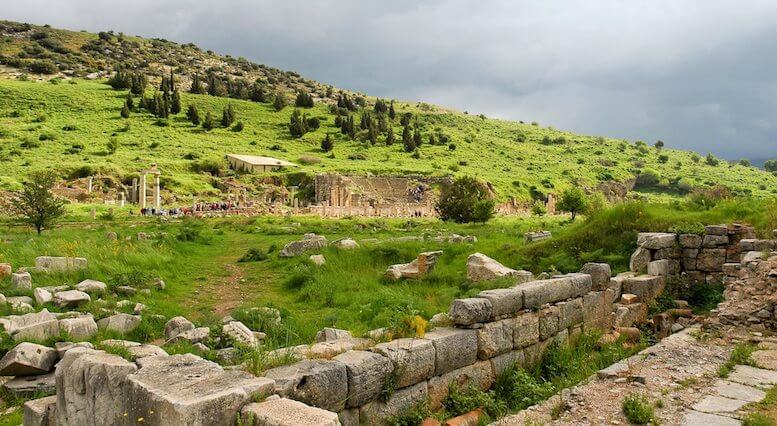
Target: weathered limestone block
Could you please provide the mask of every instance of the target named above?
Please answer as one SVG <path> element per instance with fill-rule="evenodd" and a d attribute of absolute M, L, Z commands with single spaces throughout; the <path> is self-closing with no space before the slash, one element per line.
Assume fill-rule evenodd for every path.
<path fill-rule="evenodd" d="M 128 333 L 135 329 L 141 323 L 141 317 L 122 313 L 121 313 L 97 320 L 98 329 L 118 332 L 123 334 Z"/>
<path fill-rule="evenodd" d="M 142 358 L 153 356 L 168 356 L 168 354 L 165 350 L 158 346 L 150 344 L 146 344 L 124 340 L 112 339 L 100 342 L 106 346 L 116 346 L 125 348 L 136 361 Z"/>
<path fill-rule="evenodd" d="M 410 279 L 420 278 L 433 270 L 439 258 L 443 252 L 441 251 L 421 252 L 416 259 L 409 263 L 393 265 L 389 266 L 385 274 L 386 278 L 393 280 L 397 280 L 405 278 Z"/>
<path fill-rule="evenodd" d="M 190 343 L 199 343 L 209 339 L 210 331 L 209 327 L 199 327 L 194 329 L 183 332 L 170 339 L 165 343 L 173 343 L 181 341 L 186 341 Z"/>
<path fill-rule="evenodd" d="M 539 337 L 541 341 L 543 341 L 552 337 L 559 331 L 559 308 L 555 306 L 550 306 L 539 311 Z"/>
<path fill-rule="evenodd" d="M 697 258 L 699 253 L 699 249 L 691 248 L 693 249 L 684 249 L 681 260 L 683 269 L 689 271 L 696 270 L 697 266 Z"/>
<path fill-rule="evenodd" d="M 345 365 L 347 374 L 347 407 L 358 407 L 378 398 L 394 369 L 392 362 L 387 358 L 377 353 L 364 351 L 349 351 L 335 357 L 334 360 L 340 362 Z"/>
<path fill-rule="evenodd" d="M 764 260 L 764 253 L 759 251 L 751 251 L 743 254 L 742 257 L 741 264 L 746 265 L 750 263 L 756 262 Z"/>
<path fill-rule="evenodd" d="M 293 257 L 298 256 L 309 250 L 319 250 L 325 248 L 327 245 L 327 240 L 325 236 L 319 236 L 315 234 L 305 234 L 302 240 L 289 242 L 280 252 L 278 256 L 285 257 Z"/>
<path fill-rule="evenodd" d="M 171 318 L 165 325 L 164 335 L 167 340 L 171 339 L 176 336 L 186 331 L 192 330 L 195 328 L 194 324 L 184 317 L 180 316 L 176 316 L 178 317 Z"/>
<path fill-rule="evenodd" d="M 442 402 L 448 397 L 450 386 L 455 384 L 461 389 L 471 386 L 484 391 L 489 389 L 493 385 L 495 378 L 490 361 L 481 361 L 474 364 L 452 371 L 441 376 L 432 377 L 428 382 L 428 393 L 429 405 L 432 410 L 437 410 L 442 406 Z"/>
<path fill-rule="evenodd" d="M 505 316 L 511 316 L 521 310 L 523 303 L 523 291 L 517 288 L 500 288 L 482 291 L 476 296 L 479 298 L 487 299 L 491 302 L 492 308 L 492 314 L 493 318 L 499 318 Z"/>
<path fill-rule="evenodd" d="M 697 270 L 709 272 L 717 272 L 722 271 L 722 266 L 726 261 L 726 249 L 701 249 L 697 257 L 696 268 Z"/>
<path fill-rule="evenodd" d="M 583 323 L 583 298 L 576 298 L 568 301 L 556 303 L 556 305 L 559 309 L 559 329 L 564 329 Z"/>
<path fill-rule="evenodd" d="M 653 260 L 666 259 L 679 259 L 682 255 L 682 248 L 677 245 L 670 247 L 657 250 L 655 252 L 653 255 Z"/>
<path fill-rule="evenodd" d="M 646 249 L 655 250 L 672 247 L 676 244 L 677 239 L 677 235 L 672 233 L 644 232 L 646 233 L 638 233 L 637 245 Z"/>
<path fill-rule="evenodd" d="M 533 274 L 528 271 L 521 271 L 509 268 L 503 265 L 497 261 L 481 253 L 476 253 L 469 256 L 467 262 L 467 278 L 474 282 L 486 281 L 507 276 L 516 277 L 519 283 L 530 281 L 533 279 Z"/>
<path fill-rule="evenodd" d="M 715 248 L 719 246 L 724 246 L 728 244 L 729 240 L 728 236 L 724 235 L 712 235 L 708 234 L 703 237 L 702 248 Z"/>
<path fill-rule="evenodd" d="M 342 339 L 349 339 L 353 337 L 349 331 L 340 329 L 332 328 L 327 327 L 317 332 L 315 340 L 318 342 L 324 342 Z"/>
<path fill-rule="evenodd" d="M 623 282 L 623 292 L 633 294 L 637 296 L 641 302 L 648 303 L 664 291 L 665 279 L 661 276 L 645 275 L 641 275 L 636 277 L 628 278 Z"/>
<path fill-rule="evenodd" d="M 670 259 L 661 259 L 652 261 L 648 264 L 647 273 L 649 275 L 666 277 L 678 274 L 680 271 L 680 264 L 678 261 Z"/>
<path fill-rule="evenodd" d="M 92 315 L 86 315 L 74 318 L 66 318 L 59 320 L 59 328 L 61 332 L 67 333 L 70 338 L 77 341 L 82 340 L 87 340 L 96 335 L 98 331 L 98 327 Z"/>
<path fill-rule="evenodd" d="M 68 290 L 54 293 L 54 297 L 53 298 L 54 304 L 61 308 L 74 308 L 91 301 L 91 297 L 87 293 L 77 290 Z"/>
<path fill-rule="evenodd" d="M 74 425 L 95 426 L 109 424 L 128 424 L 124 414 L 128 412 L 128 404 L 131 402 L 126 392 L 127 376 L 137 370 L 137 366 L 119 356 L 82 348 L 75 348 L 68 351 L 58 365 L 56 371 L 57 403 L 57 419 L 59 425 Z"/>
<path fill-rule="evenodd" d="M 479 359 L 488 359 L 494 356 L 511 351 L 513 348 L 513 339 L 515 320 L 511 318 L 503 320 L 486 323 L 483 327 L 477 330 L 477 354 Z"/>
<path fill-rule="evenodd" d="M 478 336 L 476 330 L 466 329 L 459 329 L 443 327 L 438 327 L 425 334 L 424 339 L 431 341 L 434 347 L 436 355 L 434 375 L 438 376 L 448 372 L 476 362 L 478 351 Z"/>
<path fill-rule="evenodd" d="M 32 282 L 31 275 L 27 272 L 21 272 L 17 273 L 11 273 L 11 288 L 19 290 L 28 290 L 32 288 Z"/>
<path fill-rule="evenodd" d="M 33 343 L 26 342 L 22 342 L 5 354 L 0 361 L 0 376 L 23 376 L 44 374 L 50 371 L 54 364 L 58 359 L 56 350 L 48 347 Z"/>
<path fill-rule="evenodd" d="M 458 325 L 470 325 L 485 322 L 491 319 L 493 310 L 492 304 L 490 300 L 482 298 L 468 298 L 466 299 L 455 299 L 451 304 L 449 315 L 452 321 Z"/>
<path fill-rule="evenodd" d="M 78 257 L 62 257 L 40 256 L 35 259 L 35 265 L 36 269 L 51 272 L 65 272 L 79 270 L 87 268 L 87 259 Z"/>
<path fill-rule="evenodd" d="M 728 234 L 728 227 L 725 225 L 707 225 L 709 226 L 705 226 L 705 233 L 709 235 L 724 236 Z"/>
<path fill-rule="evenodd" d="M 43 288 L 38 287 L 33 290 L 33 297 L 37 305 L 42 305 L 51 302 L 53 299 L 53 295 L 48 291 Z"/>
<path fill-rule="evenodd" d="M 631 327 L 635 324 L 643 322 L 647 319 L 648 312 L 646 303 L 634 303 L 636 304 L 624 305 L 619 305 L 616 312 L 615 325 L 617 327 Z"/>
<path fill-rule="evenodd" d="M 525 356 L 523 350 L 518 349 L 494 357 L 489 360 L 490 363 L 495 376 L 499 376 L 504 372 L 514 366 L 521 367 L 525 364 Z"/>
<path fill-rule="evenodd" d="M 351 409 L 346 409 L 338 413 L 337 414 L 341 426 L 359 426 L 361 423 L 359 417 L 359 408 L 349 408 Z"/>
<path fill-rule="evenodd" d="M 540 241 L 552 238 L 552 233 L 549 231 L 537 231 L 533 232 L 528 232 L 524 234 L 524 240 L 528 243 L 533 242 Z"/>
<path fill-rule="evenodd" d="M 750 239 L 742 239 L 739 243 L 742 252 L 755 251 L 769 251 L 774 250 L 777 246 L 777 240 Z"/>
<path fill-rule="evenodd" d="M 8 334 L 12 336 L 15 340 L 27 340 L 44 341 L 48 339 L 59 335 L 59 327 L 57 319 L 55 315 L 50 313 L 44 308 L 40 312 L 21 315 L 12 315 L 0 319 L 0 323 Z"/>
<path fill-rule="evenodd" d="M 350 238 L 344 238 L 344 239 L 336 241 L 332 244 L 334 246 L 340 249 L 346 250 L 350 250 L 359 248 L 360 246 L 356 241 Z"/>
<path fill-rule="evenodd" d="M 741 264 L 739 263 L 727 263 L 723 265 L 723 273 L 728 276 L 737 277 L 741 268 Z"/>
<path fill-rule="evenodd" d="M 697 249 L 701 247 L 702 243 L 702 238 L 700 235 L 692 234 L 679 234 L 679 243 L 682 248 Z"/>
<path fill-rule="evenodd" d="M 541 359 L 545 345 L 544 343 L 536 343 L 523 349 L 524 353 L 524 365 L 528 367 L 536 366 L 541 360 Z"/>
<path fill-rule="evenodd" d="M 25 402 L 24 409 L 23 426 L 56 426 L 57 422 L 56 421 L 56 403 L 57 399 L 56 395 L 54 395 Z"/>
<path fill-rule="evenodd" d="M 583 296 L 587 292 L 591 291 L 592 285 L 591 275 L 585 274 L 568 274 L 545 280 L 540 280 L 522 284 L 516 287 L 524 291 L 524 308 L 532 309 L 536 309 L 546 304 Z"/>
<path fill-rule="evenodd" d="M 285 398 L 268 398 L 262 402 L 249 404 L 242 408 L 241 413 L 244 419 L 253 419 L 252 425 L 257 426 L 338 426 L 341 424 L 337 414 L 320 408 L 309 406 L 301 402 Z"/>
<path fill-rule="evenodd" d="M 315 343 L 309 347 L 307 357 L 310 358 L 331 358 L 342 353 L 355 349 L 361 349 L 369 346 L 369 340 L 365 339 L 349 338 L 344 338 L 331 341 Z"/>
<path fill-rule="evenodd" d="M 515 318 L 513 338 L 513 344 L 514 348 L 523 348 L 538 343 L 540 338 L 539 323 L 539 316 L 533 312 L 526 312 Z"/>
<path fill-rule="evenodd" d="M 385 403 L 377 400 L 360 407 L 359 416 L 361 423 L 367 425 L 378 425 L 385 424 L 386 420 L 404 412 L 420 402 L 425 401 L 428 395 L 427 382 L 423 381 L 412 386 L 397 390 L 393 394 Z"/>
<path fill-rule="evenodd" d="M 34 396 L 53 395 L 56 391 L 55 371 L 52 371 L 46 374 L 29 376 L 17 376 L 3 384 L 3 387 L 9 392 L 16 396 L 28 398 Z"/>
<path fill-rule="evenodd" d="M 2 278 L 9 277 L 11 276 L 13 271 L 12 266 L 10 263 L 0 263 L 0 279 Z"/>
<path fill-rule="evenodd" d="M 324 256 L 319 254 L 315 254 L 317 255 L 311 255 L 309 258 L 312 263 L 317 266 L 322 266 L 326 264 L 326 260 Z"/>
<path fill-rule="evenodd" d="M 629 305 L 637 303 L 639 303 L 639 297 L 633 294 L 625 293 L 621 295 L 620 304 L 625 305 Z"/>
<path fill-rule="evenodd" d="M 258 345 L 259 341 L 250 329 L 241 322 L 239 321 L 232 321 L 222 326 L 222 334 L 232 340 L 233 342 L 253 347 Z"/>
<path fill-rule="evenodd" d="M 336 412 L 344 409 L 348 394 L 348 378 L 346 366 L 342 362 L 330 360 L 304 360 L 294 364 L 273 368 L 264 373 L 266 377 L 275 380 L 275 391 L 282 396 L 291 398 L 317 407 Z"/>
<path fill-rule="evenodd" d="M 217 364 L 190 354 L 181 355 L 144 357 L 140 370 L 127 376 L 126 394 L 128 409 L 128 418 L 136 422 L 142 417 L 145 424 L 215 425 L 232 426 L 240 408 L 257 396 L 272 392 L 274 385 L 273 381 L 263 377 L 256 377 L 247 372 L 235 370 L 224 370 Z"/>
<path fill-rule="evenodd" d="M 75 289 L 87 293 L 104 293 L 107 289 L 107 285 L 103 282 L 91 279 L 87 279 L 82 281 L 75 286 Z"/>
<path fill-rule="evenodd" d="M 378 344 L 372 350 L 388 358 L 393 362 L 396 379 L 396 388 L 406 387 L 427 379 L 433 375 L 435 370 L 435 349 L 432 342 L 426 339 L 404 338 L 389 342 Z"/>
<path fill-rule="evenodd" d="M 609 285 L 610 280 L 612 276 L 612 272 L 609 264 L 605 263 L 596 263 L 590 262 L 583 265 L 580 272 L 582 273 L 591 275 L 592 283 L 592 290 L 597 291 L 606 289 Z"/>
<path fill-rule="evenodd" d="M 635 272 L 641 272 L 645 269 L 652 258 L 649 250 L 642 247 L 638 247 L 633 253 L 630 258 L 629 270 Z"/>

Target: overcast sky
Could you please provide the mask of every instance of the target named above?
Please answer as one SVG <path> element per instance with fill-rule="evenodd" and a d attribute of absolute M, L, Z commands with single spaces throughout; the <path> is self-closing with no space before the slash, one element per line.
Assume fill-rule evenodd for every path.
<path fill-rule="evenodd" d="M 3 0 L 0 18 L 89 31 L 110 30 L 197 44 L 204 48 L 290 70 L 320 81 L 381 97 L 424 101 L 499 118 L 532 121 L 570 131 L 647 141 L 664 140 L 668 146 L 712 153 L 731 159 L 746 157 L 754 160 L 777 157 L 777 3 L 773 0 L 663 0 L 641 1 L 619 0 L 480 0 L 385 0 L 380 2 L 368 0 L 222 0 L 217 2 L 194 0 Z"/>

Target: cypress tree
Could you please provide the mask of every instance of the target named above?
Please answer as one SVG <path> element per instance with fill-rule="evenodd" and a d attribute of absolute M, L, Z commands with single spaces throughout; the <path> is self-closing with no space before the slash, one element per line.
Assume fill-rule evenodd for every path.
<path fill-rule="evenodd" d="M 277 92 L 275 96 L 274 102 L 273 105 L 277 112 L 283 110 L 286 106 L 286 102 L 285 95 L 281 92 Z"/>
<path fill-rule="evenodd" d="M 198 111 L 195 105 L 191 103 L 188 107 L 187 112 L 186 114 L 188 119 L 192 124 L 196 126 L 200 124 L 200 119 Z"/>
<path fill-rule="evenodd" d="M 369 126 L 368 131 L 368 137 L 370 141 L 373 145 L 377 143 L 377 138 L 379 133 L 377 127 L 373 121 Z"/>
<path fill-rule="evenodd" d="M 146 101 L 144 96 L 140 96 L 138 107 L 139 110 L 147 109 Z"/>
<path fill-rule="evenodd" d="M 404 149 L 406 152 L 410 152 L 414 151 L 416 147 L 414 143 L 413 138 L 410 131 L 409 125 L 405 125 L 403 132 L 403 143 Z"/>
<path fill-rule="evenodd" d="M 321 143 L 321 147 L 322 151 L 327 152 L 329 152 L 333 150 L 334 144 L 331 139 L 329 134 L 328 133 L 324 139 Z"/>
<path fill-rule="evenodd" d="M 434 134 L 430 134 L 429 137 L 429 144 L 432 145 L 436 145 L 436 140 L 434 136 Z"/>
<path fill-rule="evenodd" d="M 251 100 L 255 102 L 266 102 L 266 96 L 263 89 L 262 88 L 258 83 L 254 83 L 252 87 L 251 94 Z"/>
<path fill-rule="evenodd" d="M 214 127 L 214 121 L 212 116 L 210 112 L 207 112 L 204 120 L 202 123 L 202 127 L 207 131 L 212 130 Z"/>
<path fill-rule="evenodd" d="M 132 94 L 139 95 L 143 94 L 148 83 L 146 76 L 140 73 L 133 73 L 131 77 L 131 83 L 130 90 Z"/>
<path fill-rule="evenodd" d="M 178 90 L 174 90 L 172 98 L 171 113 L 175 115 L 175 114 L 179 114 L 181 111 L 181 102 L 180 95 Z"/>
<path fill-rule="evenodd" d="M 408 113 L 403 114 L 403 115 L 400 120 L 400 124 L 403 126 L 408 126 L 412 118 L 412 114 L 408 112 Z"/>
<path fill-rule="evenodd" d="M 353 115 L 349 115 L 348 126 L 348 134 L 352 141 L 356 138 L 355 123 L 355 121 Z"/>
<path fill-rule="evenodd" d="M 132 110 L 134 107 L 134 103 L 133 98 L 131 92 L 127 94 L 127 98 L 126 99 L 125 104 L 129 110 Z"/>
<path fill-rule="evenodd" d="M 422 136 L 419 129 L 417 125 L 416 125 L 413 137 L 413 140 L 416 147 L 417 147 L 421 146 L 422 142 Z"/>
<path fill-rule="evenodd" d="M 228 127 L 236 120 L 236 115 L 234 110 L 231 104 L 228 104 L 223 110 L 222 114 L 221 125 L 224 127 Z"/>
<path fill-rule="evenodd" d="M 122 108 L 120 113 L 121 117 L 126 119 L 130 117 L 130 110 L 127 105 L 126 103 L 125 103 Z"/>
<path fill-rule="evenodd" d="M 381 114 L 386 113 L 388 109 L 385 103 L 382 99 L 378 99 L 375 104 L 374 109 L 375 112 Z"/>
<path fill-rule="evenodd" d="M 198 74 L 194 74 L 192 78 L 192 84 L 190 89 L 190 93 L 195 94 L 204 94 L 205 90 Z"/>
<path fill-rule="evenodd" d="M 386 145 L 389 146 L 393 145 L 395 141 L 395 137 L 393 131 L 393 130 L 390 126 L 387 131 L 386 138 Z"/>
<path fill-rule="evenodd" d="M 307 131 L 307 124 L 304 116 L 303 117 L 298 109 L 295 109 L 290 118 L 289 129 L 291 136 L 295 138 L 298 138 L 304 135 Z"/>
<path fill-rule="evenodd" d="M 389 107 L 389 116 L 392 121 L 395 119 L 396 115 L 394 107 L 394 101 L 392 100 Z"/>

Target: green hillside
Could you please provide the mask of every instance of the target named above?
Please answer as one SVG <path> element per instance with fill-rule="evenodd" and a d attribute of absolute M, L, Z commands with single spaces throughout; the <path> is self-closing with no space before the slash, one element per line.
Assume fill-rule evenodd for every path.
<path fill-rule="evenodd" d="M 642 174 L 641 194 L 660 197 L 681 195 L 697 187 L 726 186 L 735 194 L 764 197 L 777 193 L 777 176 L 753 167 L 721 161 L 693 153 L 615 139 L 579 135 L 533 124 L 489 119 L 424 104 L 395 102 L 396 117 L 392 120 L 383 113 L 386 125 L 392 129 L 397 142 L 387 147 L 385 131 L 378 134 L 375 143 L 370 143 L 368 130 L 358 130 L 362 115 L 368 114 L 376 121 L 379 115 L 373 111 L 376 99 L 349 94 L 359 102 L 351 110 L 335 107 L 336 99 L 341 92 L 295 75 L 256 65 L 245 66 L 256 72 L 240 74 L 233 68 L 222 68 L 221 77 L 230 82 L 249 78 L 270 94 L 283 92 L 292 105 L 276 112 L 270 95 L 265 102 L 189 93 L 191 73 L 206 72 L 200 65 L 219 57 L 192 46 L 127 37 L 121 39 L 40 27 L 11 33 L 5 22 L 5 38 L 0 40 L 0 62 L 7 64 L 5 78 L 0 78 L 0 191 L 18 188 L 26 172 L 50 168 L 69 178 L 98 173 L 126 181 L 153 162 L 163 170 L 163 189 L 183 199 L 192 194 L 217 194 L 214 184 L 230 175 L 223 158 L 228 153 L 267 155 L 302 164 L 298 171 L 308 174 L 324 172 L 445 176 L 472 175 L 489 182 L 499 200 L 528 200 L 575 185 L 595 192 L 603 184 L 626 182 Z M 131 54 L 143 55 L 145 65 L 162 53 L 174 58 L 187 52 L 201 52 L 202 57 L 189 57 L 190 73 L 177 60 L 151 68 L 131 59 L 129 68 L 149 75 L 146 99 L 154 95 L 156 78 L 173 69 L 181 96 L 182 112 L 162 120 L 136 107 L 126 120 L 119 115 L 128 91 L 112 89 L 104 80 L 73 77 L 109 67 L 113 57 L 83 47 L 102 42 L 132 46 Z M 320 128 L 293 139 L 288 126 L 294 110 L 293 92 L 313 93 L 316 105 L 299 111 L 321 121 Z M 403 150 L 401 116 L 411 113 L 409 129 L 420 134 L 423 144 L 413 152 Z M 195 104 L 202 119 L 210 111 L 217 127 L 208 131 L 187 121 L 185 110 Z M 59 71 L 41 79 L 24 67 L 37 60 L 56 62 Z M 222 128 L 218 122 L 226 105 L 232 105 L 244 129 Z M 353 138 L 342 134 L 334 119 L 352 117 L 357 126 Z M 319 146 L 328 133 L 334 142 L 333 152 L 323 152 Z M 50 50 L 48 39 L 60 40 L 61 54 Z M 109 154 L 109 143 L 118 148 Z M 243 177 L 250 185 L 254 177 Z"/>

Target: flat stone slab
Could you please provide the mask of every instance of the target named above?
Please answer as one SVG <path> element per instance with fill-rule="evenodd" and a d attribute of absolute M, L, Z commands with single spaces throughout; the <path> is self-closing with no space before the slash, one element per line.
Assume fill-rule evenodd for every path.
<path fill-rule="evenodd" d="M 734 369 L 728 376 L 728 380 L 733 382 L 765 389 L 774 386 L 777 382 L 777 372 L 743 365 L 737 365 Z"/>
<path fill-rule="evenodd" d="M 683 426 L 738 426 L 742 423 L 732 418 L 723 416 L 690 410 L 685 416 L 682 423 Z"/>
<path fill-rule="evenodd" d="M 244 417 L 252 417 L 255 425 L 294 426 L 339 426 L 340 422 L 336 413 L 324 410 L 316 407 L 312 407 L 300 402 L 285 398 L 269 398 L 262 402 L 250 404 L 246 406 L 241 410 Z"/>
<path fill-rule="evenodd" d="M 766 393 L 760 389 L 724 380 L 718 380 L 714 385 L 715 393 L 721 396 L 728 398 L 736 399 L 749 402 L 758 402 L 766 397 Z"/>
<path fill-rule="evenodd" d="M 777 350 L 757 350 L 752 353 L 751 356 L 752 359 L 758 367 L 771 370 L 777 370 Z"/>
<path fill-rule="evenodd" d="M 737 399 L 733 399 L 715 395 L 708 395 L 700 401 L 693 405 L 692 408 L 697 411 L 708 413 L 734 413 L 749 402 Z"/>
<path fill-rule="evenodd" d="M 3 385 L 5 389 L 17 396 L 22 397 L 27 397 L 35 395 L 51 395 L 55 393 L 56 389 L 55 371 L 47 374 L 34 376 L 19 376 L 7 382 Z"/>

